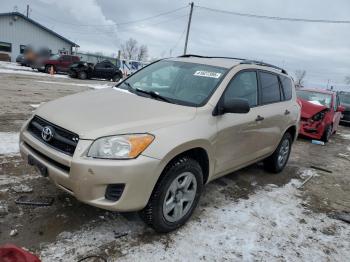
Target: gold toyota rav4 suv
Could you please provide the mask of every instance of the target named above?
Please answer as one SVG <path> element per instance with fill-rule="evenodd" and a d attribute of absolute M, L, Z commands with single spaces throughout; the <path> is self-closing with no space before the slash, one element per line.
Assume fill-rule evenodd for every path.
<path fill-rule="evenodd" d="M 283 170 L 288 160 L 293 142 L 297 135 L 300 108 L 297 102 L 293 81 L 283 69 L 262 62 L 229 58 L 188 55 L 181 57 L 161 60 L 144 67 L 114 87 L 67 96 L 42 105 L 21 129 L 20 148 L 22 156 L 32 165 L 37 166 L 43 176 L 47 176 L 60 188 L 85 203 L 104 209 L 116 211 L 140 211 L 141 217 L 158 232 L 167 232 L 178 228 L 188 220 L 198 203 L 204 185 L 212 180 L 256 162 L 263 160 L 267 170 L 277 173 Z"/>

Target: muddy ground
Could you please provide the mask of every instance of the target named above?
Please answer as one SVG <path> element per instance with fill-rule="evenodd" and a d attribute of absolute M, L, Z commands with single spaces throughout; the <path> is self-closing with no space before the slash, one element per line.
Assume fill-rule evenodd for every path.
<path fill-rule="evenodd" d="M 120 228 L 116 227 L 116 240 L 124 227 L 136 229 L 127 233 L 132 236 L 132 246 L 148 243 L 151 244 L 155 241 L 167 241 L 167 237 L 157 235 L 151 229 L 146 228 L 135 213 L 121 214 L 106 211 L 83 204 L 79 202 L 69 195 L 61 191 L 51 184 L 49 180 L 38 175 L 37 171 L 25 164 L 17 153 L 13 155 L 0 155 L 0 201 L 7 204 L 9 210 L 4 214 L 0 215 L 0 244 L 10 242 L 27 248 L 39 254 L 42 247 L 48 243 L 53 243 L 61 232 L 75 232 L 87 226 L 102 224 L 112 220 L 119 221 Z M 273 184 L 282 187 L 294 179 L 306 179 L 300 176 L 300 170 L 314 170 L 317 175 L 307 182 L 300 190 L 305 208 L 311 212 L 326 214 L 331 214 L 338 211 L 350 211 L 350 150 L 350 127 L 341 127 L 326 146 L 315 145 L 306 139 L 298 139 L 294 145 L 290 160 L 286 168 L 281 174 L 275 175 L 267 173 L 263 170 L 261 164 L 256 164 L 217 180 L 207 185 L 199 206 L 192 219 L 196 221 L 201 219 L 202 214 L 206 208 L 221 208 L 222 199 L 236 201 L 247 199 L 254 195 L 256 191 L 268 185 Z M 18 132 L 23 121 L 29 117 L 34 109 L 31 105 L 36 104 L 74 93 L 84 91 L 92 88 L 66 83 L 89 84 L 113 84 L 105 81 L 84 81 L 43 76 L 7 74 L 0 74 L 0 132 Z M 54 196 L 54 205 L 47 207 L 38 207 L 24 206 L 15 204 L 15 200 L 21 195 L 38 196 Z M 111 251 L 117 256 L 123 254 L 121 247 L 113 243 L 113 246 L 107 244 L 99 248 Z M 15 187 L 19 185 L 27 185 L 31 192 L 27 193 L 17 193 Z M 311 166 L 320 167 L 331 172 L 322 171 L 311 168 Z M 324 261 L 332 261 L 332 252 L 324 254 L 330 258 Z M 15 229 L 18 233 L 10 237 L 10 232 Z M 219 193 L 220 197 L 212 197 Z M 92 245 L 99 246 L 99 242 Z M 167 242 L 165 246 L 172 244 Z"/>

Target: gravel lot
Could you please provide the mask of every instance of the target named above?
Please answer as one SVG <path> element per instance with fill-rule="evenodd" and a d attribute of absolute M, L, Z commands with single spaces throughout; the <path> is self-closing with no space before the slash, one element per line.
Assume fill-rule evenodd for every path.
<path fill-rule="evenodd" d="M 112 86 L 112 82 L 91 80 L 83 81 L 71 79 L 63 75 L 53 76 L 42 74 L 7 63 L 0 63 L 0 244 L 11 242 L 27 248 L 41 257 L 42 261 L 74 261 L 86 255 L 97 254 L 107 258 L 111 261 L 160 260 L 185 261 L 202 260 L 217 261 L 346 261 L 350 256 L 350 225 L 332 217 L 337 212 L 350 212 L 350 127 L 342 127 L 326 146 L 314 145 L 308 140 L 300 139 L 295 143 L 290 160 L 285 170 L 280 175 L 274 175 L 264 172 L 260 164 L 253 165 L 215 181 L 206 186 L 200 204 L 189 223 L 175 232 L 165 235 L 157 234 L 145 226 L 135 213 L 121 214 L 102 210 L 80 203 L 69 195 L 59 190 L 22 161 L 18 153 L 18 132 L 21 125 L 41 103 L 73 93 Z M 51 207 L 32 207 L 16 205 L 14 201 L 21 195 L 40 196 L 53 196 L 55 200 Z M 320 167 L 331 171 L 331 173 L 311 168 L 311 166 Z M 304 186 L 300 185 L 311 176 L 313 177 Z"/>

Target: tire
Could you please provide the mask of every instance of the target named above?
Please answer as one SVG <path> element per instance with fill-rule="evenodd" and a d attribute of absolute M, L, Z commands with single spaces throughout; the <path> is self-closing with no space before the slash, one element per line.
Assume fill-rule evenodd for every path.
<path fill-rule="evenodd" d="M 202 170 L 198 162 L 188 157 L 182 157 L 175 160 L 168 165 L 163 172 L 154 189 L 147 205 L 140 213 L 142 219 L 157 232 L 162 233 L 166 233 L 174 230 L 180 227 L 189 219 L 197 205 L 203 188 L 203 175 Z M 187 194 L 189 201 L 185 201 Z"/>
<path fill-rule="evenodd" d="M 45 68 L 45 73 L 50 74 L 50 70 L 52 65 L 46 65 Z M 56 71 L 55 68 L 56 67 L 53 67 L 54 73 Z"/>
<path fill-rule="evenodd" d="M 279 173 L 283 170 L 287 163 L 290 155 L 292 142 L 293 142 L 291 134 L 288 132 L 286 133 L 285 133 L 280 142 L 278 146 L 274 152 L 271 156 L 264 160 L 264 166 L 267 171 L 274 173 Z"/>
<path fill-rule="evenodd" d="M 327 126 L 324 131 L 323 136 L 322 134 L 321 141 L 322 141 L 326 143 L 328 142 L 332 134 L 332 125 L 327 125 Z"/>
<path fill-rule="evenodd" d="M 115 75 L 112 79 L 112 81 L 117 82 L 119 82 L 121 78 L 119 75 Z"/>
<path fill-rule="evenodd" d="M 84 71 L 80 71 L 78 74 L 78 78 L 82 80 L 88 79 L 87 78 L 87 73 Z"/>

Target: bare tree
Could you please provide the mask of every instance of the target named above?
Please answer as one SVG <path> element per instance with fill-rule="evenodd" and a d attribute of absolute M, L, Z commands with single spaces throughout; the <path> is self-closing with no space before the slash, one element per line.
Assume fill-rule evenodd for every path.
<path fill-rule="evenodd" d="M 139 61 L 143 61 L 147 59 L 148 57 L 148 47 L 145 45 L 141 45 L 138 51 L 137 60 Z"/>
<path fill-rule="evenodd" d="M 348 85 L 350 85 L 350 76 L 346 76 L 348 77 L 345 77 L 345 83 Z"/>
<path fill-rule="evenodd" d="M 306 70 L 296 70 L 295 73 L 295 77 L 296 77 L 295 81 L 296 85 L 300 87 L 304 85 L 304 82 L 306 74 Z"/>
<path fill-rule="evenodd" d="M 138 44 L 136 40 L 132 38 L 129 38 L 126 42 L 121 45 L 121 56 L 125 59 L 130 59 L 128 60 L 135 59 L 136 59 L 138 54 Z"/>

